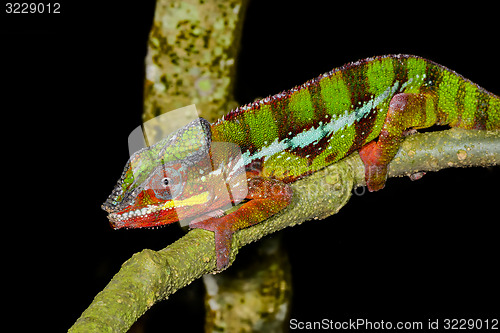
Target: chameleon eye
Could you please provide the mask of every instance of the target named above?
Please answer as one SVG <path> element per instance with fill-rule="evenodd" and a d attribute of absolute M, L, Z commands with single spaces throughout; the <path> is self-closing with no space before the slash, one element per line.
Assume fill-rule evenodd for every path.
<path fill-rule="evenodd" d="M 166 177 L 161 180 L 161 185 L 162 183 L 163 187 L 168 187 L 171 183 L 172 185 L 172 180 L 170 178 Z"/>
<path fill-rule="evenodd" d="M 183 187 L 183 181 L 184 177 L 182 173 L 182 167 L 176 168 L 168 166 L 164 166 L 156 169 L 149 180 L 146 189 L 150 189 L 154 191 L 156 198 L 160 200 L 170 200 L 177 197 L 182 191 Z"/>

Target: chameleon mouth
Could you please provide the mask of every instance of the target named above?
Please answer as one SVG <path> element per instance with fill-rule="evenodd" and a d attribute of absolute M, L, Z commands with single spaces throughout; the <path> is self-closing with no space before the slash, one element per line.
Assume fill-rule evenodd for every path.
<path fill-rule="evenodd" d="M 140 219 L 144 221 L 149 220 L 156 215 L 158 214 L 154 214 L 160 211 L 160 206 L 149 205 L 142 208 L 138 208 L 133 210 L 126 210 L 119 212 L 109 214 L 108 218 L 110 222 L 115 228 L 121 225 L 124 227 L 129 223 L 131 223 L 135 220 Z"/>
<path fill-rule="evenodd" d="M 179 221 L 183 219 L 199 213 L 200 209 L 190 209 L 209 202 L 209 192 L 207 191 L 183 200 L 169 200 L 160 204 L 143 206 L 139 207 L 135 206 L 130 206 L 126 209 L 118 212 L 111 212 L 108 216 L 111 225 L 114 229 L 127 228 L 139 228 L 159 226 Z M 194 213 L 188 214 L 192 211 Z"/>

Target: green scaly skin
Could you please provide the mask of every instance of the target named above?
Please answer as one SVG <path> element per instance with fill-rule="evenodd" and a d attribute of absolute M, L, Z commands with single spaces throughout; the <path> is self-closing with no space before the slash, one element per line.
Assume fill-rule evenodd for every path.
<path fill-rule="evenodd" d="M 365 175 L 368 189 L 373 192 L 384 187 L 388 164 L 397 152 L 406 130 L 430 127 L 437 124 L 468 129 L 500 129 L 500 98 L 445 67 L 419 57 L 407 55 L 389 55 L 358 61 L 333 70 L 290 90 L 238 108 L 211 125 L 203 119 L 191 123 L 160 142 L 133 155 L 115 189 L 103 206 L 108 213 L 111 224 L 116 228 L 130 228 L 160 226 L 178 221 L 179 216 L 192 218 L 190 227 L 214 231 L 216 244 L 217 269 L 221 270 L 228 266 L 232 234 L 236 231 L 258 223 L 284 209 L 291 202 L 292 192 L 289 184 L 358 151 L 365 165 Z M 214 142 L 236 144 L 241 149 L 241 163 L 236 163 L 238 150 L 228 149 L 222 153 L 214 149 Z M 229 188 L 232 204 L 246 200 L 237 210 L 224 216 L 228 201 L 220 199 Z M 240 180 L 243 163 L 245 184 Z M 221 181 L 220 174 L 224 174 L 227 178 Z"/>

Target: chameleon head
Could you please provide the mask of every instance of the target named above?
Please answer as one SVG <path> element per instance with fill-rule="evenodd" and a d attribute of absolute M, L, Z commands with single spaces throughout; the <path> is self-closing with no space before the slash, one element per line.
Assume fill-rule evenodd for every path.
<path fill-rule="evenodd" d="M 211 169 L 210 159 L 207 158 L 210 149 L 211 139 L 210 123 L 202 118 L 199 118 L 155 144 L 133 154 L 127 163 L 121 177 L 111 194 L 101 208 L 106 211 L 112 227 L 116 229 L 123 228 L 136 228 L 160 226 L 178 221 L 182 218 L 195 215 L 200 206 L 206 205 L 210 200 L 209 192 L 197 180 L 201 174 Z"/>

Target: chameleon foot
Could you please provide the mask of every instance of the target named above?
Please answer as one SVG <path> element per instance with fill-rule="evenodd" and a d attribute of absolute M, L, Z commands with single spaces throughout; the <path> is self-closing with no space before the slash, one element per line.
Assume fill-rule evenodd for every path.
<path fill-rule="evenodd" d="M 232 238 L 234 232 L 231 221 L 224 217 L 218 218 L 213 218 L 205 219 L 201 221 L 196 220 L 190 223 L 190 228 L 197 228 L 215 232 L 214 233 L 215 239 L 215 248 L 217 264 L 217 271 L 221 271 L 225 269 L 229 264 L 229 254 L 231 246 Z"/>

